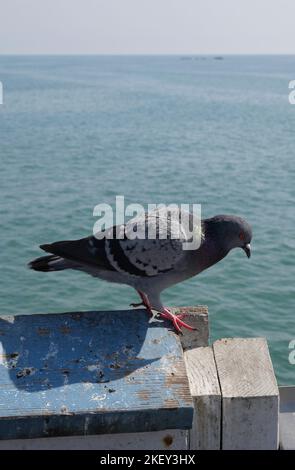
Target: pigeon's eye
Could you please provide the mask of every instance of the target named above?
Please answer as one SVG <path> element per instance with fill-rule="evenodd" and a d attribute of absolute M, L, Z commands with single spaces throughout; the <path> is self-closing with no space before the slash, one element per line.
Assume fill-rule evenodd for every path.
<path fill-rule="evenodd" d="M 240 240 L 242 240 L 242 242 L 245 238 L 245 236 L 243 232 L 242 231 L 239 235 Z"/>

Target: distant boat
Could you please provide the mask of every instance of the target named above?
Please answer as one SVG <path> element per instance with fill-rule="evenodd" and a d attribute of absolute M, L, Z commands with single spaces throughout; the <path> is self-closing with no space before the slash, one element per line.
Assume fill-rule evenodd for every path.
<path fill-rule="evenodd" d="M 225 58 L 221 56 L 215 56 L 214 59 L 217 60 L 222 60 Z"/>
<path fill-rule="evenodd" d="M 180 60 L 206 60 L 206 57 L 202 56 L 182 56 L 181 55 Z"/>

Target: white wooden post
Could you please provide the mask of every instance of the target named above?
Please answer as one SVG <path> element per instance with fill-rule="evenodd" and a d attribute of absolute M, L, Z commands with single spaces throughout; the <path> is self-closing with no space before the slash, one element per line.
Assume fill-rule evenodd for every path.
<path fill-rule="evenodd" d="M 279 393 L 266 340 L 262 338 L 253 338 L 247 339 L 234 338 L 217 340 L 213 345 L 214 354 L 218 373 L 222 396 L 222 449 L 258 449 L 265 450 L 278 448 Z"/>
<path fill-rule="evenodd" d="M 221 431 L 221 395 L 213 352 L 211 347 L 200 347 L 191 350 L 187 350 L 184 354 L 191 394 L 193 399 L 194 407 L 194 413 L 193 426 L 190 435 L 190 449 L 195 450 L 200 450 L 209 449 L 216 450 L 220 449 Z"/>
<path fill-rule="evenodd" d="M 194 406 L 194 415 L 193 426 L 190 432 L 190 449 L 194 450 L 209 449 L 220 449 L 221 429 L 221 395 L 213 352 L 211 347 L 208 347 L 209 332 L 208 315 L 208 310 L 206 306 L 199 306 L 195 307 L 188 307 L 181 309 L 175 309 L 175 313 L 182 313 L 186 314 L 185 321 L 198 329 L 195 331 L 184 330 L 181 338 L 189 383 Z"/>

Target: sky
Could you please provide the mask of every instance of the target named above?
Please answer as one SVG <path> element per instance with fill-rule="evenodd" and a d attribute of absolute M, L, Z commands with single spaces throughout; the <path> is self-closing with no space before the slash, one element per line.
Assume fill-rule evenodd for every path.
<path fill-rule="evenodd" d="M 295 0 L 0 0 L 0 54 L 293 54 L 295 49 Z"/>

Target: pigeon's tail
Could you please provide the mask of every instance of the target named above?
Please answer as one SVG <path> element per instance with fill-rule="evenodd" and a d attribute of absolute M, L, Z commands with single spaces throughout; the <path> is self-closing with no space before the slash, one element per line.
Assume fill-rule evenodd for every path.
<path fill-rule="evenodd" d="M 46 272 L 53 271 L 57 271 L 67 269 L 71 267 L 69 262 L 63 258 L 55 255 L 49 255 L 47 256 L 43 256 L 35 259 L 31 261 L 28 265 L 29 268 L 38 271 Z"/>

